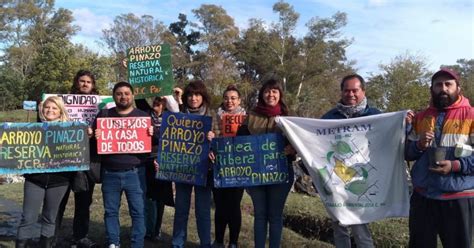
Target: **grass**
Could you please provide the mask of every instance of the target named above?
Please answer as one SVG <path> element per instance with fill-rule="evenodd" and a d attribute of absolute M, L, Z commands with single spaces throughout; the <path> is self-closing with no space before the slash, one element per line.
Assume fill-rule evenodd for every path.
<path fill-rule="evenodd" d="M 0 111 L 0 122 L 36 122 L 37 115 L 37 111 L 28 111 L 20 109 L 19 110 L 5 111 Z"/>
<path fill-rule="evenodd" d="M 97 185 L 94 193 L 94 200 L 91 209 L 91 219 L 89 237 L 100 244 L 104 244 L 105 240 L 103 217 L 103 209 L 100 185 Z M 243 215 L 242 222 L 242 228 L 239 241 L 241 247 L 253 247 L 253 217 L 251 214 L 253 210 L 250 198 L 246 193 L 242 202 Z M 283 228 L 282 247 L 334 247 L 330 244 L 314 239 L 309 239 L 287 228 Z M 145 247 L 165 247 L 171 244 L 174 208 L 165 207 L 162 229 L 164 240 L 157 243 L 146 242 Z M 59 233 L 60 237 L 59 247 L 69 247 L 69 241 L 72 237 L 73 199 L 73 194 L 71 194 L 64 218 L 62 228 Z M 0 185 L 0 199 L 6 199 L 15 201 L 21 209 L 23 193 L 23 184 L 17 182 L 16 184 Z M 120 223 L 121 221 L 121 239 L 123 247 L 129 247 L 129 238 L 131 222 L 128 212 L 127 204 L 124 197 L 122 201 Z M 190 216 L 188 226 L 188 242 L 185 247 L 199 247 L 199 240 L 197 235 L 193 205 L 190 211 Z M 296 203 L 291 203 L 295 198 L 304 201 L 308 200 L 302 195 L 290 194 L 289 202 L 286 208 L 293 207 Z M 0 239 L 0 247 L 14 247 L 14 240 Z"/>

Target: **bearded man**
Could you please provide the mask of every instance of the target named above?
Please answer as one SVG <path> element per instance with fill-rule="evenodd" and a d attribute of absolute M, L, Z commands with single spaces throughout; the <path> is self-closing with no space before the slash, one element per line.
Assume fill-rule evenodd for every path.
<path fill-rule="evenodd" d="M 438 234 L 443 247 L 463 247 L 468 248 L 472 246 L 474 211 L 474 154 L 468 152 L 474 143 L 474 108 L 470 105 L 469 100 L 462 95 L 459 77 L 455 71 L 444 68 L 433 74 L 431 82 L 431 103 L 427 109 L 416 114 L 413 121 L 413 128 L 408 138 L 405 153 L 406 159 L 410 161 L 416 160 L 411 172 L 413 186 L 414 190 L 410 200 L 409 229 L 410 236 L 409 247 L 436 247 Z"/>

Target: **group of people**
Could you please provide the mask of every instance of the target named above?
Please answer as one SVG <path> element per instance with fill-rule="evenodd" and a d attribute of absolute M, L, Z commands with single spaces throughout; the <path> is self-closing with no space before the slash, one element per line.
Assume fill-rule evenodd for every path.
<path fill-rule="evenodd" d="M 240 203 L 244 193 L 244 188 L 213 188 L 211 177 L 205 187 L 175 182 L 175 196 L 170 182 L 156 180 L 154 176 L 160 165 L 156 161 L 156 148 L 160 138 L 161 115 L 165 111 L 180 112 L 191 115 L 212 116 L 214 128 L 206 135 L 209 140 L 221 136 L 221 119 L 225 114 L 244 115 L 245 119 L 241 126 L 231 131 L 232 135 L 253 135 L 282 132 L 275 122 L 275 117 L 290 115 L 280 80 L 275 77 L 269 77 L 262 81 L 256 105 L 247 111 L 241 105 L 241 94 L 235 86 L 228 86 L 223 94 L 223 102 L 217 110 L 211 110 L 211 99 L 203 81 L 198 80 L 189 82 L 182 92 L 178 91 L 179 97 L 157 97 L 150 107 L 146 101 L 134 99 L 133 88 L 128 82 L 120 82 L 115 85 L 112 92 L 116 107 L 99 111 L 98 118 L 151 116 L 153 126 L 147 130 L 154 148 L 152 154 L 118 154 L 100 155 L 102 170 L 102 188 L 107 248 L 120 247 L 120 232 L 119 213 L 121 194 L 125 191 L 132 223 L 130 247 L 144 247 L 144 238 L 160 239 L 161 221 L 165 204 L 175 207 L 172 238 L 172 247 L 184 247 L 187 239 L 187 230 L 192 191 L 194 190 L 197 231 L 201 247 L 237 247 L 242 220 Z M 410 247 L 436 247 L 438 234 L 444 247 L 471 247 L 474 218 L 474 155 L 459 158 L 454 156 L 454 147 L 458 144 L 474 145 L 474 110 L 461 92 L 460 79 L 457 73 L 449 69 L 441 69 L 431 77 L 431 100 L 428 109 L 415 113 L 410 111 L 406 117 L 408 137 L 405 154 L 407 160 L 416 160 L 411 173 L 414 191 L 412 195 L 409 221 Z M 23 213 L 17 236 L 16 247 L 25 247 L 34 236 L 35 223 L 41 206 L 41 247 L 52 247 L 55 234 L 55 228 L 62 216 L 69 193 L 69 182 L 74 172 L 25 174 Z M 293 181 L 292 161 L 296 158 L 296 150 L 288 142 L 284 150 L 288 160 L 289 180 L 285 183 L 245 188 L 253 201 L 254 215 L 254 246 L 258 248 L 265 247 L 268 238 L 269 247 L 281 247 L 283 220 L 283 209 Z M 352 74 L 340 80 L 341 98 L 336 107 L 323 115 L 322 119 L 345 119 L 380 114 L 379 110 L 368 105 L 365 93 L 365 81 L 360 75 Z M 74 243 L 79 247 L 94 247 L 95 243 L 88 238 L 89 214 L 94 183 L 91 179 L 89 191 L 75 193 L 75 208 L 73 230 Z M 350 230 L 358 247 L 375 247 L 368 224 L 345 226 L 333 219 L 334 240 L 336 247 L 351 247 Z M 40 113 L 42 121 L 68 121 L 67 114 L 60 98 L 52 96 L 43 101 Z M 97 94 L 94 76 L 89 71 L 79 71 L 75 79 L 71 93 L 80 94 Z M 435 167 L 429 164 L 428 156 L 433 145 L 447 148 L 446 160 L 439 161 Z M 93 150 L 95 140 L 102 132 L 94 123 L 88 132 Z M 211 210 L 212 198 L 215 204 L 215 236 L 213 242 L 211 236 Z M 224 233 L 229 228 L 229 244 L 224 244 Z M 435 118 L 434 130 L 427 120 Z M 209 157 L 211 162 L 216 158 L 211 150 Z M 98 156 L 96 151 L 91 151 L 91 156 Z M 208 174 L 212 176 L 212 162 Z"/>

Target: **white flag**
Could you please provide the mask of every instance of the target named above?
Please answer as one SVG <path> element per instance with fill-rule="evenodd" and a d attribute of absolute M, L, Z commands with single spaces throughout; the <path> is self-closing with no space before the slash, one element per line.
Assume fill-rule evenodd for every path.
<path fill-rule="evenodd" d="M 409 208 L 409 200 L 408 185 L 403 153 L 404 149 L 405 129 L 404 119 L 407 112 L 402 111 L 363 117 L 347 119 L 328 120 L 292 117 L 278 117 L 276 121 L 283 130 L 293 146 L 297 150 L 310 174 L 323 202 L 331 217 L 338 220 L 342 224 L 347 225 L 367 223 L 389 217 L 395 217 L 408 216 Z"/>

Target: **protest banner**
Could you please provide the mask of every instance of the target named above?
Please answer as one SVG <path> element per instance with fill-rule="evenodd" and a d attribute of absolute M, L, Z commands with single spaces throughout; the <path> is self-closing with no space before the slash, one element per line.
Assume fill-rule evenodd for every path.
<path fill-rule="evenodd" d="M 236 135 L 238 129 L 242 124 L 244 121 L 246 117 L 246 115 L 238 114 L 223 114 L 221 118 L 221 126 L 222 130 L 220 130 L 223 137 L 232 137 Z"/>
<path fill-rule="evenodd" d="M 148 129 L 151 125 L 151 117 L 122 117 L 120 118 L 97 118 L 97 129 L 101 129 L 101 134 L 97 140 L 97 146 L 98 154 L 109 154 L 132 153 L 147 153 L 151 152 L 151 136 L 148 135 Z"/>
<path fill-rule="evenodd" d="M 48 172 L 73 171 L 88 170 L 90 161 L 89 158 L 89 140 L 87 134 L 87 124 L 79 122 L 45 122 L 41 123 L 0 123 L 0 174 L 24 174 Z"/>
<path fill-rule="evenodd" d="M 214 151 L 216 158 L 214 166 L 214 185 L 216 188 L 227 187 L 244 187 L 283 183 L 288 182 L 289 177 L 288 170 L 288 161 L 283 151 L 285 146 L 284 139 L 281 134 L 273 133 L 267 134 L 242 136 L 223 138 L 214 138 L 212 142 L 212 150 Z"/>
<path fill-rule="evenodd" d="M 169 44 L 164 44 L 160 45 L 154 45 L 134 47 L 127 50 L 128 81 L 134 88 L 134 94 L 136 99 L 142 99 L 147 97 L 171 95 L 172 93 L 174 81 L 173 80 L 172 64 L 171 59 L 171 49 Z"/>
<path fill-rule="evenodd" d="M 42 99 L 43 101 L 47 98 L 51 96 L 58 96 L 62 98 L 69 116 L 70 120 L 75 121 L 82 121 L 87 123 L 91 125 L 96 116 L 100 109 L 114 107 L 115 105 L 111 96 L 107 96 L 76 94 L 43 94 Z M 108 103 L 112 101 L 113 104 Z"/>
<path fill-rule="evenodd" d="M 156 177 L 158 179 L 196 185 L 205 186 L 207 180 L 208 164 L 209 142 L 207 138 L 207 134 L 211 129 L 212 118 L 207 116 L 165 112 L 163 115 L 160 130 L 161 137 L 158 149 L 158 156 L 159 170 Z"/>
<path fill-rule="evenodd" d="M 409 195 L 406 168 L 404 161 L 405 119 L 405 111 L 363 117 L 346 119 L 330 120 L 313 119 L 296 117 L 278 117 L 276 121 L 299 154 L 308 170 L 322 200 L 330 216 L 344 225 L 364 224 L 389 217 L 401 217 L 408 216 L 409 206 Z"/>

